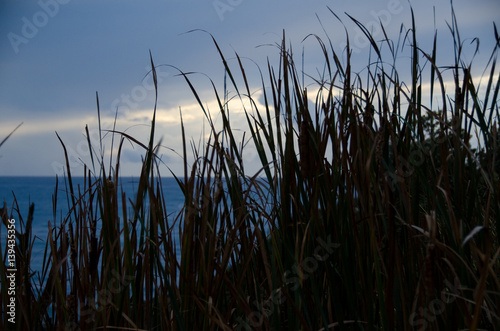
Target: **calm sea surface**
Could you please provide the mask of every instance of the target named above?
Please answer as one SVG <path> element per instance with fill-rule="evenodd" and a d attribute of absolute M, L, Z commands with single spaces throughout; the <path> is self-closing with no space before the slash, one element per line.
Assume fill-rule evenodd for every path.
<path fill-rule="evenodd" d="M 30 204 L 35 203 L 33 222 L 33 236 L 36 236 L 32 254 L 31 264 L 33 271 L 41 271 L 48 230 L 48 222 L 50 221 L 53 227 L 60 224 L 61 218 L 65 218 L 69 210 L 64 179 L 59 179 L 57 198 L 57 216 L 54 222 L 53 209 L 53 197 L 55 192 L 56 182 L 56 177 L 0 177 L 0 207 L 5 202 L 9 215 L 13 215 L 17 231 L 24 231 L 20 216 L 26 223 Z M 162 182 L 167 212 L 172 215 L 171 220 L 172 222 L 183 206 L 184 198 L 175 178 L 163 178 Z M 138 184 L 138 178 L 121 178 L 120 186 L 127 197 L 134 200 Z M 6 229 L 4 225 L 0 223 L 0 244 L 5 250 Z M 83 178 L 73 178 L 73 185 L 76 193 L 79 184 L 83 191 Z M 20 215 L 16 212 L 17 207 L 13 202 L 17 199 Z M 131 215 L 132 206 L 128 205 L 128 214 Z"/>

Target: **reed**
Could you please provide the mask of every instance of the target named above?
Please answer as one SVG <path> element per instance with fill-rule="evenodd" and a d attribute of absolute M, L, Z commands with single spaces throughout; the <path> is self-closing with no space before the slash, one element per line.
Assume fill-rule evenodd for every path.
<path fill-rule="evenodd" d="M 350 16 L 370 41 L 370 59 L 362 75 L 353 71 L 347 34 L 347 50 L 336 50 L 329 41 L 312 34 L 325 58 L 325 70 L 306 87 L 291 47 L 287 47 L 285 34 L 277 46 L 279 64 L 259 71 L 263 103 L 253 99 L 252 83 L 238 54 L 230 61 L 211 37 L 224 65 L 228 85 L 219 88 L 211 81 L 223 128 L 217 127 L 187 73 L 180 72 L 205 115 L 210 128 L 209 140 L 201 147 L 191 146 L 193 163 L 185 161 L 183 175 L 173 174 L 185 198 L 182 212 L 171 216 L 165 207 L 160 170 L 164 167 L 157 156 L 161 142 L 155 145 L 155 104 L 149 141 L 145 144 L 122 132 L 111 130 L 119 145 L 114 164 L 105 164 L 103 146 L 90 146 L 92 164 L 84 169 L 85 186 L 74 188 L 69 160 L 64 184 L 67 188 L 70 212 L 57 222 L 54 202 L 54 223 L 50 222 L 42 273 L 36 276 L 30 273 L 32 208 L 25 223 L 18 208 L 9 209 L 22 221 L 17 245 L 19 329 L 212 330 L 309 330 L 352 329 L 385 330 L 500 329 L 500 245 L 498 237 L 500 214 L 498 96 L 500 80 L 496 62 L 500 41 L 495 25 L 496 43 L 485 69 L 487 83 L 485 88 L 471 76 L 472 64 L 462 60 L 463 43 L 453 11 L 450 33 L 455 45 L 455 62 L 446 67 L 437 66 L 437 32 L 430 52 L 419 48 L 415 20 L 396 46 L 387 36 L 378 43 L 361 23 Z M 144 149 L 145 156 L 135 197 L 127 197 L 120 189 L 120 155 L 123 144 L 127 140 Z M 239 140 L 230 119 L 230 99 L 241 100 L 250 140 Z M 262 167 L 257 173 L 246 173 L 244 163 L 249 148 L 255 148 Z M 184 161 L 189 159 L 188 143 L 180 113 Z M 395 68 L 411 67 L 410 83 L 403 82 Z M 426 76 L 430 76 L 430 103 L 422 99 Z M 398 54 L 403 48 L 410 49 L 409 62 L 401 64 Z M 449 67 L 456 85 L 444 87 Z M 2 286 L 1 305 L 6 308 L 6 293 Z M 151 69 L 156 88 L 156 70 L 151 56 Z M 2 221 L 6 224 L 9 208 L 3 208 Z M 388 63 L 383 57 L 387 49 L 392 57 Z M 4 316 L 0 328 L 9 327 Z M 179 229 L 179 237 L 174 236 L 173 228 Z M 0 273 L 4 284 L 4 264 Z"/>

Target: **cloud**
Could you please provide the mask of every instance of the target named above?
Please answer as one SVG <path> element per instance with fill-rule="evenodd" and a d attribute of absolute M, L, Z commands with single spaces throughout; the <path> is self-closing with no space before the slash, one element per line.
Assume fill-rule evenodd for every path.
<path fill-rule="evenodd" d="M 304 46 L 307 70 L 323 70 L 323 60 L 318 44 L 312 39 L 302 41 L 310 32 L 326 38 L 321 23 L 325 27 L 336 51 L 341 53 L 345 39 L 344 28 L 327 9 L 327 4 L 340 16 L 354 39 L 351 45 L 359 49 L 360 62 L 353 64 L 362 72 L 369 47 L 363 47 L 359 29 L 343 12 L 348 12 L 365 24 L 380 20 L 387 21 L 387 32 L 396 39 L 402 22 L 409 28 L 409 2 L 401 0 L 386 0 L 379 2 L 356 1 L 339 3 L 324 0 L 311 2 L 295 0 L 285 1 L 244 0 L 238 1 L 219 1 L 231 7 L 221 14 L 214 5 L 215 1 L 153 1 L 146 4 L 132 0 L 106 1 L 89 0 L 85 2 L 57 0 L 60 5 L 57 12 L 42 24 L 28 41 L 19 45 L 19 52 L 15 52 L 7 36 L 11 32 L 21 35 L 26 20 L 33 22 L 34 16 L 43 9 L 37 2 L 5 1 L 0 4 L 0 136 L 4 136 L 20 123 L 25 122 L 0 151 L 0 174 L 53 174 L 50 164 L 56 159 L 62 163 L 60 145 L 53 131 L 59 131 L 77 153 L 83 137 L 81 132 L 87 123 L 92 131 L 97 129 L 96 90 L 99 97 L 103 128 L 112 129 L 115 112 L 118 108 L 117 129 L 127 132 L 142 141 L 147 141 L 154 103 L 154 90 L 149 72 L 151 50 L 160 77 L 157 122 L 157 138 L 164 137 L 163 144 L 180 151 L 180 107 L 188 139 L 198 139 L 208 127 L 202 111 L 185 81 L 170 64 L 186 72 L 194 71 L 208 75 L 215 82 L 221 98 L 224 94 L 224 68 L 215 45 L 208 34 L 200 32 L 184 33 L 194 29 L 203 29 L 214 35 L 228 62 L 236 74 L 239 70 L 234 51 L 241 55 L 253 91 L 261 88 L 258 69 L 246 57 L 258 63 L 266 76 L 267 60 L 276 64 L 280 51 L 275 47 L 255 47 L 260 45 L 280 43 L 284 28 L 299 62 Z M 492 21 L 498 21 L 499 2 L 492 0 L 474 2 L 455 0 L 454 5 L 464 39 L 481 35 L 481 45 L 489 46 L 493 38 Z M 434 28 L 431 18 L 436 5 L 436 22 L 443 40 L 450 34 L 445 23 L 451 21 L 449 2 L 427 0 L 412 3 L 416 15 L 419 39 L 426 47 L 432 39 Z M 222 125 L 210 81 L 203 75 L 189 75 L 204 105 L 209 110 L 217 125 Z M 245 128 L 246 121 L 241 112 L 244 107 L 252 109 L 235 98 L 231 103 L 231 116 L 236 128 Z M 481 62 L 488 57 L 491 47 L 479 54 Z M 227 89 L 234 96 L 234 90 L 226 76 Z M 169 163 L 176 164 L 178 158 L 169 154 Z M 262 94 L 256 93 L 253 98 L 262 103 Z M 397 4 L 404 7 L 404 11 L 393 10 Z M 241 76 L 238 72 L 236 79 L 241 83 Z M 440 59 L 448 53 L 443 49 Z M 35 163 L 28 160 L 36 157 Z"/>

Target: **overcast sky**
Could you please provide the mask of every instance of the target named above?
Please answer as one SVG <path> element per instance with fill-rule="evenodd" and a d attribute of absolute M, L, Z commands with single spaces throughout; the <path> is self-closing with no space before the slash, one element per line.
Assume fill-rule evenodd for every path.
<path fill-rule="evenodd" d="M 368 54 L 367 42 L 344 13 L 349 13 L 364 24 L 381 20 L 392 38 L 397 39 L 401 24 L 410 27 L 410 3 L 415 11 L 419 43 L 429 51 L 434 32 L 433 7 L 436 11 L 436 25 L 440 42 L 440 60 L 453 54 L 446 22 L 451 22 L 450 1 L 417 1 L 393 0 L 373 1 L 279 0 L 170 0 L 154 1 L 110 0 L 106 1 L 52 0 L 29 1 L 19 0 L 2 0 L 0 6 L 0 141 L 19 124 L 24 123 L 0 149 L 0 176 L 53 176 L 60 171 L 65 158 L 55 132 L 61 137 L 72 155 L 73 174 L 82 175 L 83 168 L 77 159 L 88 160 L 84 130 L 87 123 L 93 135 L 93 140 L 97 140 L 97 123 L 96 90 L 99 94 L 103 129 L 110 129 L 118 108 L 117 130 L 124 130 L 146 143 L 154 102 L 154 92 L 151 85 L 149 50 L 158 68 L 159 90 L 157 140 L 161 139 L 164 146 L 181 153 L 179 107 L 182 111 L 188 137 L 197 142 L 203 131 L 203 114 L 185 82 L 170 65 L 186 72 L 198 72 L 208 75 L 222 91 L 224 71 L 216 49 L 209 35 L 199 31 L 187 33 L 192 30 L 205 30 L 214 36 L 232 66 L 236 67 L 234 52 L 247 59 L 244 63 L 251 75 L 258 73 L 254 60 L 264 70 L 267 57 L 271 61 L 278 58 L 277 48 L 268 45 L 280 42 L 283 28 L 296 53 L 304 51 L 306 69 L 322 68 L 320 49 L 312 39 L 302 40 L 312 32 L 326 39 L 320 20 L 339 53 L 345 45 L 345 30 L 329 11 L 328 6 L 340 17 L 349 29 L 354 54 L 360 58 Z M 480 37 L 480 52 L 476 59 L 478 68 L 490 56 L 494 41 L 493 21 L 500 27 L 500 2 L 496 0 L 453 1 L 463 39 Z M 142 149 L 127 144 L 122 157 L 122 174 L 138 176 Z M 193 76 L 200 94 L 215 116 L 216 110 L 208 79 L 199 73 Z M 173 170 L 180 173 L 182 159 L 174 152 L 164 147 L 161 159 Z M 359 61 L 359 71 L 368 63 Z M 247 156 L 250 163 L 255 155 L 250 152 Z M 255 90 L 259 89 L 259 80 L 255 78 Z M 110 140 L 105 140 L 106 148 L 110 149 Z"/>

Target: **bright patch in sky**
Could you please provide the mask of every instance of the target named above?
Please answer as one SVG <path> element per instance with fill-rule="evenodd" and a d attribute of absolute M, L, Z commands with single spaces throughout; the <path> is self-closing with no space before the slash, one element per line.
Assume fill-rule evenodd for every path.
<path fill-rule="evenodd" d="M 404 1 L 400 0 L 374 1 L 259 1 L 242 0 L 186 1 L 176 0 L 139 2 L 130 0 L 108 1 L 41 0 L 32 2 L 8 0 L 0 3 L 0 141 L 20 123 L 24 123 L 0 149 L 0 175 L 53 175 L 58 173 L 57 164 L 64 164 L 64 153 L 55 132 L 59 134 L 72 156 L 75 167 L 88 160 L 88 148 L 84 132 L 87 124 L 95 139 L 98 128 L 96 92 L 98 92 L 102 129 L 126 132 L 143 143 L 147 142 L 153 111 L 155 95 L 150 69 L 150 51 L 157 67 L 158 87 L 157 140 L 162 139 L 163 160 L 174 172 L 182 170 L 180 110 L 189 140 L 197 143 L 201 139 L 208 139 L 209 127 L 202 110 L 180 72 L 188 72 L 204 106 L 210 113 L 215 123 L 222 125 L 212 84 L 216 86 L 219 97 L 224 98 L 224 85 L 231 100 L 229 106 L 233 128 L 240 129 L 242 138 L 246 125 L 243 109 L 252 110 L 248 100 L 240 101 L 224 73 L 224 68 L 210 34 L 215 38 L 230 67 L 239 72 L 235 52 L 240 55 L 249 80 L 252 96 L 257 105 L 261 104 L 263 93 L 257 64 L 267 80 L 267 61 L 276 66 L 279 53 L 276 43 L 280 43 L 285 29 L 287 40 L 294 50 L 298 68 L 302 68 L 302 53 L 306 73 L 318 79 L 324 70 L 324 60 L 321 49 L 313 33 L 345 57 L 346 29 L 349 34 L 355 70 L 362 75 L 367 65 L 370 54 L 369 42 L 347 13 L 363 24 L 379 42 L 385 36 L 378 23 L 382 22 L 389 37 L 397 43 L 401 31 L 406 32 L 411 25 L 410 4 L 414 10 L 420 47 L 425 51 L 431 51 L 435 28 L 438 32 L 439 45 L 438 60 L 440 65 L 452 64 L 453 46 L 447 24 L 451 22 L 450 3 L 445 1 Z M 493 21 L 499 26 L 500 3 L 494 0 L 470 1 L 454 1 L 466 59 L 474 60 L 474 77 L 480 77 L 494 47 Z M 140 158 L 144 153 L 140 147 L 125 143 L 122 170 L 125 175 L 138 175 Z M 409 55 L 403 51 L 398 61 L 402 66 L 401 75 L 408 74 Z M 305 80 L 310 89 L 309 97 L 313 99 L 318 89 L 306 75 Z M 111 149 L 112 134 L 108 133 L 105 142 L 107 154 Z M 474 56 L 476 45 L 475 36 L 480 40 L 480 51 Z M 114 152 L 120 136 L 115 135 Z M 249 163 L 256 154 L 249 151 Z M 243 79 L 239 75 L 236 80 L 243 86 Z M 424 94 L 429 85 L 423 85 Z M 388 67 L 392 59 L 386 58 Z M 341 24 L 331 11 L 341 19 Z"/>

